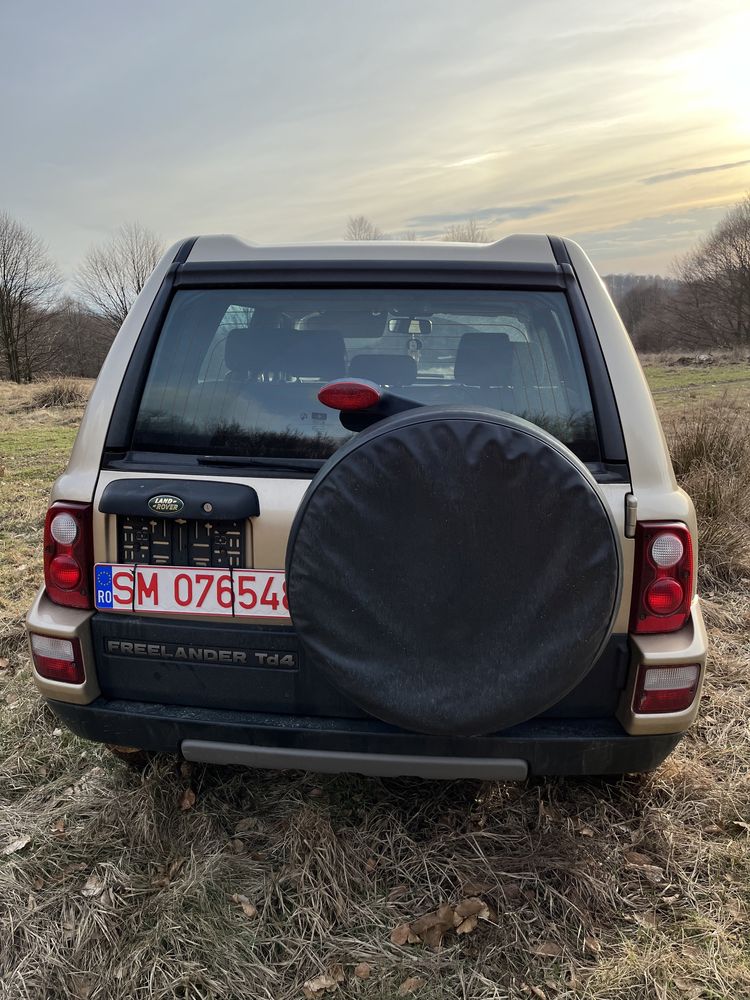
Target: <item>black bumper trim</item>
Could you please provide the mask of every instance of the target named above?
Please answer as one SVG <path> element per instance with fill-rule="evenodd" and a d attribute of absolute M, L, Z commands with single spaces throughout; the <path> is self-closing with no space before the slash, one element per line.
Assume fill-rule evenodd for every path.
<path fill-rule="evenodd" d="M 189 761 L 208 763 L 241 765 L 259 768 L 301 769 L 324 773 L 352 772 L 369 776 L 412 776 L 434 779 L 480 778 L 498 780 L 523 781 L 528 776 L 528 766 L 525 760 L 502 758 L 460 757 L 375 753 L 357 753 L 345 751 L 298 749 L 196 740 L 184 740 L 181 746 L 182 755 Z"/>
<path fill-rule="evenodd" d="M 100 698 L 86 706 L 50 701 L 51 710 L 77 735 L 96 741 L 138 747 L 151 751 L 181 752 L 183 741 L 199 741 L 304 751 L 331 752 L 340 755 L 340 771 L 348 771 L 346 757 L 353 754 L 384 754 L 413 757 L 477 758 L 477 777 L 482 777 L 480 758 L 508 759 L 527 762 L 530 775 L 589 775 L 651 770 L 660 764 L 680 740 L 682 733 L 630 737 L 614 719 L 559 720 L 539 718 L 493 735 L 477 737 L 437 737 L 405 731 L 375 720 L 309 717 L 195 708 Z M 467 763 L 466 776 L 473 775 Z"/>

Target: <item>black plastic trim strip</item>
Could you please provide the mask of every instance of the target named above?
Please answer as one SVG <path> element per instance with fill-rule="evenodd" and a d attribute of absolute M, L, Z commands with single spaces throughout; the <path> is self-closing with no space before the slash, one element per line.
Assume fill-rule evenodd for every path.
<path fill-rule="evenodd" d="M 469 778 L 488 780 L 523 781 L 528 777 L 528 765 L 525 760 L 493 757 L 450 757 L 398 754 L 349 752 L 330 750 L 313 750 L 305 748 L 275 747 L 197 740 L 184 740 L 181 745 L 182 755 L 189 761 L 225 765 L 238 765 L 259 768 L 302 769 L 323 773 L 352 772 L 369 776 L 391 777 L 408 775 L 426 779 L 447 780 Z"/>
<path fill-rule="evenodd" d="M 566 288 L 572 316 L 578 337 L 591 395 L 603 462 L 610 463 L 627 463 L 627 455 L 622 427 L 611 381 L 598 336 L 594 324 L 565 244 L 560 237 L 549 236 L 549 240 L 555 258 L 568 279 Z"/>
<path fill-rule="evenodd" d="M 173 263 L 180 265 L 186 263 L 191 252 L 198 238 L 197 236 L 184 239 L 173 259 Z"/>
<path fill-rule="evenodd" d="M 101 468 L 107 471 L 134 473 L 146 473 L 153 472 L 161 474 L 199 476 L 203 479 L 235 477 L 244 479 L 251 478 L 274 478 L 311 480 L 317 473 L 318 468 L 301 468 L 297 470 L 287 467 L 282 469 L 272 466 L 267 467 L 244 465 L 233 463 L 221 464 L 221 456 L 210 456 L 216 459 L 216 464 L 206 465 L 199 462 L 198 456 L 190 454 L 136 451 L 129 451 L 124 454 L 121 452 L 105 454 Z"/>
<path fill-rule="evenodd" d="M 514 264 L 474 261 L 369 261 L 349 260 L 289 261 L 252 261 L 237 263 L 190 263 L 181 265 L 175 279 L 175 288 L 264 287 L 431 287 L 463 287 L 547 290 L 564 290 L 567 283 L 562 269 L 553 264 Z"/>

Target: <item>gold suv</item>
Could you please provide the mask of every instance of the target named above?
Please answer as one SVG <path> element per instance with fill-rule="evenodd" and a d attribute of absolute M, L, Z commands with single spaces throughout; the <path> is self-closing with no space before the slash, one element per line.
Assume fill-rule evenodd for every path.
<path fill-rule="evenodd" d="M 44 533 L 45 579 L 27 619 L 35 682 L 57 716 L 77 734 L 107 743 L 182 754 L 188 760 L 379 774 L 522 779 L 528 774 L 608 774 L 651 769 L 664 759 L 696 717 L 705 666 L 706 638 L 696 591 L 696 528 L 693 504 L 677 485 L 653 403 L 627 333 L 588 258 L 574 242 L 554 237 L 518 235 L 487 245 L 383 242 L 261 247 L 229 237 L 203 237 L 178 243 L 162 259 L 128 315 L 101 370 L 66 470 L 54 485 Z"/>

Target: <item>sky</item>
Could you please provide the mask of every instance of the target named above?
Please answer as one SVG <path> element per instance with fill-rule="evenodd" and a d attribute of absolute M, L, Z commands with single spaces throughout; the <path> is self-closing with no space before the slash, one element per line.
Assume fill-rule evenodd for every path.
<path fill-rule="evenodd" d="M 349 216 L 363 213 L 394 238 L 409 232 L 433 239 L 452 223 L 476 218 L 494 239 L 516 232 L 550 232 L 577 238 L 601 272 L 669 273 L 670 262 L 709 230 L 750 188 L 750 8 L 745 0 L 617 0 L 324 0 L 132 0 L 117 4 L 104 0 L 0 0 L 2 131 L 0 146 L 0 207 L 41 235 L 66 276 L 72 274 L 91 245 L 104 242 L 121 223 L 139 221 L 169 242 L 192 234 L 230 232 L 257 243 L 341 239 Z"/>

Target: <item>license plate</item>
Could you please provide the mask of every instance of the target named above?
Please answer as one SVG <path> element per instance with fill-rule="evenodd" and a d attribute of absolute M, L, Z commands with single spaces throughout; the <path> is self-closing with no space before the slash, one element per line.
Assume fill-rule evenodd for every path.
<path fill-rule="evenodd" d="M 245 569 L 227 569 L 121 564 L 97 564 L 95 568 L 95 605 L 97 610 L 145 614 L 202 615 L 247 618 L 264 618 L 289 619 L 284 571 Z"/>

